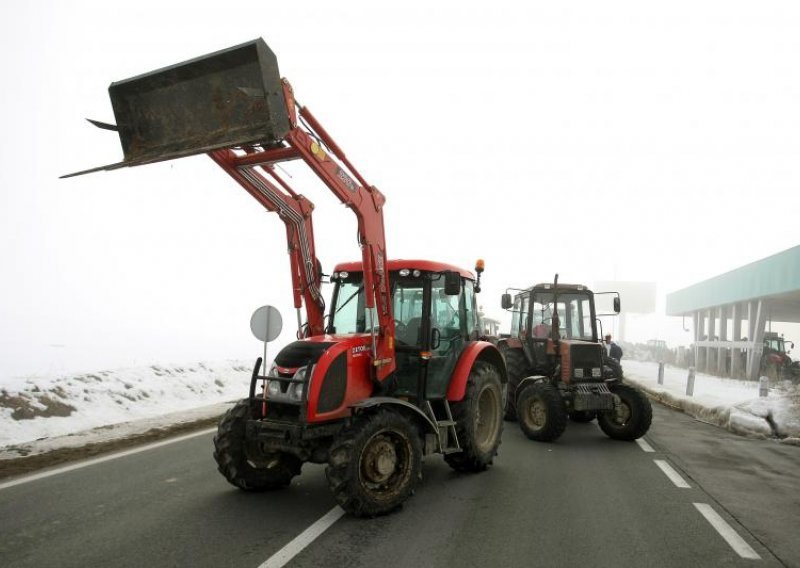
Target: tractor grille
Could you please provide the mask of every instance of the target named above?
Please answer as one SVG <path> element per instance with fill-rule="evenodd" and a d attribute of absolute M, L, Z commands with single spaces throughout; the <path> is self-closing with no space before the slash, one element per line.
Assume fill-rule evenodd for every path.
<path fill-rule="evenodd" d="M 596 343 L 584 343 L 583 342 L 570 345 L 570 364 L 571 380 L 576 382 L 587 381 L 598 381 L 602 379 L 602 346 Z"/>
<path fill-rule="evenodd" d="M 339 354 L 330 366 L 324 376 L 320 392 L 317 408 L 317 412 L 329 412 L 335 410 L 342 404 L 345 394 L 347 382 L 347 352 Z"/>

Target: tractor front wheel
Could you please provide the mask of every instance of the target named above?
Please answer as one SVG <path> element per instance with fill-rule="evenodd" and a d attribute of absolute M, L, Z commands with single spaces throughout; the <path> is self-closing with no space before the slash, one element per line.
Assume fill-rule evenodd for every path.
<path fill-rule="evenodd" d="M 518 394 L 516 407 L 520 426 L 524 434 L 529 438 L 537 441 L 550 442 L 561 436 L 566 428 L 567 420 L 567 411 L 563 400 L 557 388 L 549 383 L 535 383 L 524 386 Z"/>
<path fill-rule="evenodd" d="M 358 517 L 372 517 L 388 513 L 399 507 L 413 492 L 421 477 L 422 447 L 420 434 L 416 426 L 402 413 L 383 407 L 375 412 L 360 414 L 352 425 L 341 431 L 331 446 L 326 474 L 330 488 L 339 505 L 347 512 Z"/>
<path fill-rule="evenodd" d="M 452 405 L 453 418 L 456 423 L 456 432 L 462 451 L 445 455 L 445 461 L 455 470 L 465 472 L 482 472 L 491 464 L 500 444 L 503 425 L 503 402 L 502 385 L 499 371 L 495 367 L 483 362 L 477 362 L 470 373 L 464 399 Z"/>
<path fill-rule="evenodd" d="M 652 407 L 647 397 L 639 390 L 624 384 L 613 385 L 609 390 L 620 399 L 620 404 L 617 410 L 601 412 L 598 416 L 598 422 L 604 433 L 613 439 L 631 441 L 641 437 L 648 431 L 652 420 Z"/>
<path fill-rule="evenodd" d="M 289 485 L 291 479 L 301 473 L 302 461 L 293 455 L 282 452 L 267 453 L 256 456 L 248 456 L 245 438 L 245 423 L 253 414 L 248 400 L 242 400 L 227 412 L 218 424 L 218 431 L 214 439 L 214 456 L 221 474 L 234 486 L 247 491 L 260 491 L 280 488 Z"/>

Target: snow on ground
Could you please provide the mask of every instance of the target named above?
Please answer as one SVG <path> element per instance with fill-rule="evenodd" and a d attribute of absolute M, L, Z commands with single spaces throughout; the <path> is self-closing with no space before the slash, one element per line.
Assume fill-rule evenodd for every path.
<path fill-rule="evenodd" d="M 700 373 L 696 374 L 693 397 L 686 394 L 688 369 L 665 366 L 663 386 L 658 384 L 658 363 L 623 360 L 625 380 L 636 385 L 658 400 L 683 410 L 695 418 L 727 429 L 740 434 L 764 437 L 777 437 L 787 443 L 800 444 L 800 386 L 786 382 L 776 382 L 770 385 L 768 397 L 759 397 L 759 382 L 722 378 Z"/>
<path fill-rule="evenodd" d="M 230 405 L 230 401 L 246 397 L 251 373 L 250 364 L 236 361 L 183 365 L 158 365 L 81 374 L 50 376 L 32 376 L 6 380 L 0 385 L 0 460 L 136 436 L 149 431 L 220 416 Z M 700 420 L 720 426 L 741 434 L 779 438 L 783 441 L 800 445 L 800 386 L 780 383 L 771 386 L 768 397 L 760 398 L 758 382 L 726 379 L 703 374 L 696 374 L 694 397 L 685 395 L 688 370 L 666 366 L 664 385 L 657 385 L 657 363 L 624 360 L 625 378 L 666 404 L 679 408 Z"/>
<path fill-rule="evenodd" d="M 195 363 L 191 365 L 158 365 L 81 374 L 53 376 L 31 376 L 4 380 L 0 386 L 0 457 L 10 457 L 7 450 L 25 446 L 25 453 L 39 453 L 57 446 L 70 446 L 128 436 L 151 429 L 201 419 L 221 414 L 228 405 L 221 403 L 246 397 L 252 372 L 251 365 L 236 361 Z"/>

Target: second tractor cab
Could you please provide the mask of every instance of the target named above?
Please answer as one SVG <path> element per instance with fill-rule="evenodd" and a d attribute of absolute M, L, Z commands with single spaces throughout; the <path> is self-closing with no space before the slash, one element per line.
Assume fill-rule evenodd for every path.
<path fill-rule="evenodd" d="M 508 420 L 518 419 L 522 430 L 529 438 L 540 441 L 554 441 L 565 431 L 568 417 L 577 422 L 588 422 L 597 417 L 600 427 L 610 438 L 632 440 L 643 436 L 649 428 L 652 417 L 652 409 L 648 399 L 639 390 L 623 383 L 621 368 L 616 360 L 608 358 L 597 331 L 598 315 L 595 310 L 595 294 L 583 285 L 559 284 L 557 274 L 554 283 L 544 283 L 525 289 L 518 289 L 514 299 L 508 292 L 502 296 L 502 308 L 512 310 L 511 330 L 508 336 L 501 338 L 498 345 L 506 360 L 509 382 L 505 413 Z M 620 301 L 618 293 L 612 293 L 615 315 L 620 312 Z"/>

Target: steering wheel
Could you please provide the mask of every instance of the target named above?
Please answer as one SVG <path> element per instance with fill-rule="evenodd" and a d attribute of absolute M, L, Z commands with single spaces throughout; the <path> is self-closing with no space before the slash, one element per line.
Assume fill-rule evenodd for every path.
<path fill-rule="evenodd" d="M 407 327 L 405 323 L 399 320 L 395 319 L 394 320 L 396 336 L 398 334 L 402 334 L 405 332 L 406 328 Z"/>

